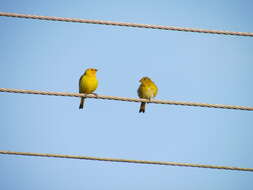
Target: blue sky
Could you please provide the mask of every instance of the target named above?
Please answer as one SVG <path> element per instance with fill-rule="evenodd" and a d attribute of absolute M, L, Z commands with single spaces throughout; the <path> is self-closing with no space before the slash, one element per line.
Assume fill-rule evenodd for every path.
<path fill-rule="evenodd" d="M 0 17 L 0 72 L 0 87 L 67 92 L 78 92 L 78 79 L 88 67 L 99 68 L 98 77 L 99 81 L 98 94 L 131 97 L 137 97 L 138 80 L 144 76 L 149 76 L 154 80 L 159 88 L 158 99 L 252 106 L 252 73 L 253 47 L 252 38 L 143 29 L 85 24 L 32 20 Z M 1 110 L 0 150 L 83 155 L 92 156 L 207 164 L 246 167 L 253 167 L 252 112 L 243 111 L 151 104 L 147 105 L 145 114 L 138 114 L 139 103 L 87 99 L 84 110 L 78 110 L 79 98 L 0 93 Z M 178 167 L 139 165 L 119 163 L 0 155 L 0 185 L 4 190 L 21 189 L 141 189 L 228 189 L 233 190 L 238 189 L 251 190 L 253 174 L 249 172 L 231 171 Z M 211 29 L 253 32 L 252 13 L 252 1 L 227 0 L 201 1 L 132 1 L 97 1 L 58 1 L 33 1 L 1 0 L 0 11 L 28 14 L 107 20 Z"/>

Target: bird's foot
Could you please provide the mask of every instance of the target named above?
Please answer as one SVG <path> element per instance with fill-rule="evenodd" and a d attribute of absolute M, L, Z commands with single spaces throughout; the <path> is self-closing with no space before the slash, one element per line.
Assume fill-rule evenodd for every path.
<path fill-rule="evenodd" d="M 95 98 L 98 98 L 98 94 L 96 93 L 90 93 L 93 94 L 95 96 L 97 97 Z"/>

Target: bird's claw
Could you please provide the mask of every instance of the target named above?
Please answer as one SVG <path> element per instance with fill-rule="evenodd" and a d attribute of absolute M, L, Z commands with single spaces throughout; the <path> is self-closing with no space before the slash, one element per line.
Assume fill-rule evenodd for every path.
<path fill-rule="evenodd" d="M 94 93 L 90 93 L 93 94 L 95 96 L 97 97 L 95 98 L 98 98 L 98 94 Z"/>

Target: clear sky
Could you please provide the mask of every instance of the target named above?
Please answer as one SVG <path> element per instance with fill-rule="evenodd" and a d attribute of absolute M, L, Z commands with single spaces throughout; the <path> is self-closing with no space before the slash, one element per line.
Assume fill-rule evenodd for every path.
<path fill-rule="evenodd" d="M 137 97 L 138 80 L 144 76 L 149 76 L 154 80 L 159 88 L 158 99 L 252 106 L 253 38 L 132 28 L 23 19 L 0 17 L 0 87 L 67 92 L 78 92 L 78 79 L 86 68 L 93 67 L 98 69 L 99 86 L 97 94 L 130 97 Z M 207 164 L 244 167 L 253 167 L 253 112 L 245 111 L 151 104 L 147 105 L 145 114 L 138 114 L 139 103 L 87 99 L 84 110 L 78 110 L 80 98 L 0 93 L 0 113 L 1 117 L 0 138 L 0 150 L 81 155 L 91 156 Z M 0 155 L 0 189 L 9 190 L 17 189 L 21 190 L 90 189 L 99 190 L 104 189 L 117 190 L 142 189 L 149 190 L 154 189 L 165 190 L 169 189 L 188 190 L 238 189 L 253 190 L 253 173 L 246 172 L 164 166 L 158 166 L 78 160 Z M 155 1 L 83 0 L 68 1 L 52 0 L 34 1 L 30 0 L 0 0 L 0 11 L 18 13 L 106 20 L 212 29 L 253 32 L 253 1 L 227 0 L 200 1 L 162 0 Z"/>

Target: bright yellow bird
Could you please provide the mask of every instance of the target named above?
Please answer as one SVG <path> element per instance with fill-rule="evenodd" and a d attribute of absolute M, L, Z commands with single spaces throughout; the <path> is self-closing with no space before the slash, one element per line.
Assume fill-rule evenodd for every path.
<path fill-rule="evenodd" d="M 85 71 L 85 73 L 80 77 L 79 84 L 79 93 L 90 94 L 94 92 L 97 88 L 98 84 L 98 80 L 97 80 L 96 75 L 97 69 L 91 68 L 90 68 Z M 85 98 L 83 97 L 81 97 L 81 101 L 80 104 L 79 109 L 83 109 L 84 101 Z"/>
<path fill-rule="evenodd" d="M 141 83 L 139 87 L 137 93 L 138 91 L 138 95 L 140 98 L 149 99 L 149 100 L 157 95 L 158 89 L 156 85 L 151 79 L 147 77 L 143 77 L 139 82 Z M 140 114 L 142 111 L 144 114 L 145 110 L 145 104 L 147 103 L 143 102 L 142 102 L 140 106 L 140 111 L 139 109 Z"/>

